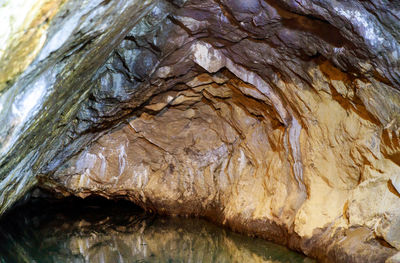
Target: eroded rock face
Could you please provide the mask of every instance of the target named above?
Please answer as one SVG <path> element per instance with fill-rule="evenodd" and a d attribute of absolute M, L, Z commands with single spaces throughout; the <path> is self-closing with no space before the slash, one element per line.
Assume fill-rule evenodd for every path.
<path fill-rule="evenodd" d="M 155 8 L 156 4 L 151 1 L 40 1 L 18 1 L 5 1 L 0 9 L 4 26 L 0 34 L 1 45 L 0 80 L 0 159 L 0 215 L 37 183 L 35 176 L 42 167 L 53 158 L 58 152 L 75 139 L 67 134 L 81 105 L 87 99 L 98 69 L 108 59 L 109 55 L 135 25 L 143 23 L 147 14 Z M 83 144 L 75 140 L 75 152 Z"/>
<path fill-rule="evenodd" d="M 147 209 L 167 214 L 200 215 L 243 232 L 258 235 L 281 243 L 324 261 L 363 262 L 382 262 L 399 251 L 400 185 L 400 117 L 399 6 L 393 2 L 352 1 L 348 2 L 316 1 L 202 1 L 190 0 L 185 3 L 158 1 L 149 14 L 130 31 L 92 78 L 82 103 L 76 106 L 63 133 L 69 137 L 62 142 L 49 144 L 53 148 L 32 174 L 21 177 L 25 179 L 40 174 L 40 185 L 66 195 L 88 196 L 94 194 L 114 198 L 124 197 Z"/>

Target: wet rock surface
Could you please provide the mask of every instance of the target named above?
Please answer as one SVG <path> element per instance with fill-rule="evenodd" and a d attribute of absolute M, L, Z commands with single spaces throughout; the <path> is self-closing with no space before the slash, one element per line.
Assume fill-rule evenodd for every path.
<path fill-rule="evenodd" d="M 2 54 L 1 72 L 7 74 L 6 79 L 1 78 L 0 115 L 0 181 L 0 213 L 4 212 L 14 202 L 23 196 L 36 182 L 35 176 L 40 168 L 71 141 L 68 136 L 68 130 L 79 109 L 79 105 L 87 98 L 92 85 L 92 80 L 100 66 L 104 64 L 109 55 L 135 24 L 139 22 L 153 7 L 151 1 L 91 1 L 87 2 L 69 1 L 56 5 L 56 1 L 37 1 L 32 12 L 26 11 L 36 19 L 43 19 L 46 25 L 24 24 L 28 19 L 7 38 L 2 39 L 6 44 L 11 43 Z M 13 9 L 22 10 L 18 3 L 22 6 L 24 1 L 15 1 L 16 6 L 8 1 L 2 7 L 5 23 L 9 19 L 12 27 L 18 13 L 13 15 Z M 25 63 L 30 63 L 23 72 L 7 73 L 12 66 L 17 63 L 21 66 Z M 22 60 L 26 49 L 32 54 L 33 49 L 39 49 L 34 57 L 24 57 L 28 61 Z M 32 34 L 37 43 L 35 47 L 32 39 L 25 40 L 28 34 Z M 45 13 L 49 8 L 52 15 L 51 19 Z M 17 43 L 21 45 L 15 50 L 11 47 Z"/>
<path fill-rule="evenodd" d="M 270 239 L 324 261 L 357 262 L 383 262 L 390 257 L 395 262 L 400 240 L 399 218 L 400 162 L 400 114 L 399 5 L 392 1 L 228 1 L 189 1 L 155 1 L 147 6 L 126 5 L 127 14 L 119 14 L 104 21 L 99 10 L 99 24 L 87 24 L 91 27 L 81 36 L 78 31 L 71 35 L 71 47 L 64 43 L 53 54 L 44 47 L 37 63 L 33 62 L 26 71 L 39 73 L 24 73 L 1 94 L 0 100 L 7 101 L 8 109 L 26 107 L 16 94 L 31 99 L 29 91 L 40 90 L 31 77 L 46 76 L 46 100 L 37 100 L 38 108 L 32 106 L 23 118 L 2 109 L 0 117 L 7 125 L 1 128 L 1 189 L 2 211 L 36 183 L 37 177 L 41 186 L 65 195 L 87 196 L 95 194 L 113 198 L 127 198 L 146 209 L 164 214 L 199 215 L 239 231 Z M 100 24 L 111 31 L 108 20 L 122 26 L 111 29 L 119 37 L 105 38 L 103 43 L 87 39 Z M 75 58 L 85 60 L 90 66 L 77 65 Z M 114 3 L 107 3 L 108 7 L 113 11 Z"/>

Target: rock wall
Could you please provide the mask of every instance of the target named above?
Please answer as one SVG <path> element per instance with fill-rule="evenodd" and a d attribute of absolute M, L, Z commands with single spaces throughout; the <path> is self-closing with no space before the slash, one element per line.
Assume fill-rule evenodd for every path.
<path fill-rule="evenodd" d="M 7 158 L 24 153 L 2 169 L 3 209 L 35 183 L 36 175 L 41 186 L 66 195 L 88 196 L 94 194 L 114 198 L 126 198 L 149 210 L 164 214 L 199 215 L 239 231 L 274 240 L 322 261 L 334 262 L 384 262 L 388 257 L 395 263 L 400 247 L 400 230 L 398 226 L 400 215 L 400 89 L 399 55 L 400 47 L 400 6 L 393 1 L 324 1 L 320 0 L 286 1 L 189 0 L 185 3 L 180 1 L 156 1 L 146 9 L 151 13 L 136 10 L 137 19 L 122 15 L 132 26 L 120 29 L 121 41 L 108 42 L 107 49 L 97 47 L 89 50 L 108 58 L 104 65 L 101 58 L 84 56 L 77 50 L 75 55 L 96 63 L 87 76 L 84 67 L 77 66 L 86 81 L 73 75 L 65 82 L 75 97 L 47 97 L 54 113 L 36 110 L 35 115 L 43 119 L 42 125 L 18 133 L 21 142 L 28 142 L 34 133 L 40 132 L 40 138 L 10 149 L 2 145 Z M 54 116 L 61 113 L 59 104 L 70 110 L 61 131 Z M 23 74 L 9 90 L 22 86 L 17 83 L 30 83 L 25 89 L 32 89 L 30 79 Z M 10 171 L 18 171 L 20 187 L 10 184 Z M 61 47 L 66 66 L 73 62 Z M 52 90 L 59 86 L 49 83 L 46 87 Z M 40 139 L 49 132 L 53 139 Z M 114 23 L 127 23 L 116 18 Z M 14 100 L 9 100 L 12 105 L 20 105 Z M 3 131 L 14 131 L 6 126 Z M 118 44 L 112 52 L 106 51 Z"/>
<path fill-rule="evenodd" d="M 108 59 L 109 55 L 122 40 L 134 25 L 138 24 L 156 5 L 150 1 L 48 1 L 5 1 L 0 10 L 3 27 L 0 37 L 1 54 L 0 59 L 0 134 L 0 215 L 37 183 L 36 176 L 39 170 L 67 145 L 75 139 L 67 134 L 82 103 L 86 100 L 93 85 L 92 83 L 99 68 Z M 83 144 L 75 140 L 76 150 Z"/>

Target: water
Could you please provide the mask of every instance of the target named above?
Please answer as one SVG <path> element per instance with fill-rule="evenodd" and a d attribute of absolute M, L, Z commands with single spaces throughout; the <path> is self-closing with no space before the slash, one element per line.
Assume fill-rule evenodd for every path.
<path fill-rule="evenodd" d="M 88 200 L 83 202 L 74 200 L 64 201 L 50 201 L 36 200 L 15 209 L 0 220 L 0 262 L 14 263 L 29 262 L 89 262 L 93 263 L 104 262 L 224 262 L 315 262 L 281 246 L 260 239 L 244 236 L 216 226 L 202 219 L 170 218 L 156 216 L 147 214 L 138 208 L 126 202 L 116 202 L 101 200 Z"/>

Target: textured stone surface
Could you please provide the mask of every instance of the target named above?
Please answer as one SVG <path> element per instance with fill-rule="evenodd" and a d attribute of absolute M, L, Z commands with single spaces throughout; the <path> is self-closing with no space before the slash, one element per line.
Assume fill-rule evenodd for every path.
<path fill-rule="evenodd" d="M 0 75 L 0 150 L 0 213 L 4 212 L 13 202 L 25 194 L 36 182 L 35 175 L 58 151 L 71 141 L 67 134 L 81 103 L 86 100 L 91 89 L 93 78 L 98 68 L 104 64 L 110 53 L 120 42 L 134 25 L 138 23 L 154 6 L 151 1 L 98 1 L 34 1 L 26 6 L 20 1 L 6 1 L 2 6 L 0 12 L 5 14 L 2 18 L 6 26 L 10 23 L 10 32 L 1 35 L 1 48 L 6 48 L 1 52 Z M 21 20 L 18 16 L 26 13 L 26 20 Z"/>
<path fill-rule="evenodd" d="M 17 197 L 14 184 L 10 184 L 11 168 L 18 173 L 18 178 L 34 183 L 33 176 L 39 175 L 42 186 L 69 195 L 85 196 L 97 194 L 112 198 L 123 196 L 147 209 L 161 213 L 200 215 L 240 231 L 271 239 L 324 261 L 361 262 L 382 262 L 399 251 L 400 185 L 400 64 L 399 5 L 394 1 L 324 1 L 320 0 L 282 1 L 189 0 L 185 4 L 181 1 L 156 2 L 147 16 L 133 27 L 120 43 L 109 56 L 104 48 L 101 53 L 107 53 L 108 59 L 87 82 L 78 78 L 68 90 L 81 99 L 58 100 L 66 109 L 73 108 L 64 120 L 61 133 L 54 114 L 38 111 L 36 116 L 47 116 L 36 131 L 52 133 L 55 139 L 35 150 L 43 141 L 33 137 L 35 129 L 24 132 L 16 130 L 24 143 L 9 150 L 5 145 L 1 148 L 8 158 L 2 160 L 2 200 L 8 204 Z M 24 153 L 9 164 L 5 162 L 18 153 Z M 2 129 L 13 135 L 13 130 L 6 124 Z M 20 188 L 26 190 L 29 184 L 23 181 Z M 18 80 L 27 82 L 29 75 Z M 19 104 L 10 98 L 9 103 Z"/>

